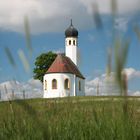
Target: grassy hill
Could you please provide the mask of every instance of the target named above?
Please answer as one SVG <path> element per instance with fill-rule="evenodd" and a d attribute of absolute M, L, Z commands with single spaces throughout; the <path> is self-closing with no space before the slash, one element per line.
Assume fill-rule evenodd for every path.
<path fill-rule="evenodd" d="M 39 99 L 25 100 L 6 102 L 0 102 L 0 140 L 43 140 L 41 139 L 48 140 L 95 140 L 140 140 L 140 98 L 131 97 L 127 98 L 117 97 L 70 97 L 72 98 L 54 99 Z"/>

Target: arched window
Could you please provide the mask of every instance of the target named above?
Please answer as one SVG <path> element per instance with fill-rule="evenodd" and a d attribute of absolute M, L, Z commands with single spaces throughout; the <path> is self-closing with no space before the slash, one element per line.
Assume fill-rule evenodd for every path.
<path fill-rule="evenodd" d="M 71 45 L 71 40 L 69 40 L 69 45 Z"/>
<path fill-rule="evenodd" d="M 73 45 L 75 45 L 76 44 L 74 39 L 73 41 Z"/>
<path fill-rule="evenodd" d="M 57 89 L 57 81 L 58 80 L 54 79 L 52 81 L 52 89 Z"/>
<path fill-rule="evenodd" d="M 79 80 L 79 91 L 81 91 L 81 82 Z"/>
<path fill-rule="evenodd" d="M 45 85 L 45 90 L 47 90 L 47 80 L 45 80 L 44 87 Z"/>
<path fill-rule="evenodd" d="M 64 88 L 66 89 L 70 89 L 70 83 L 69 79 L 65 79 L 64 84 Z"/>

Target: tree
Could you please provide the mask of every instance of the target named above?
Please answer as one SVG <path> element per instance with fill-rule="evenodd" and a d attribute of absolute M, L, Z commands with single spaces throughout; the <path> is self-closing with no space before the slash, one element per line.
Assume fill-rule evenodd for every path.
<path fill-rule="evenodd" d="M 43 81 L 43 77 L 44 75 L 47 71 L 52 63 L 55 59 L 57 55 L 57 54 L 54 53 L 50 51 L 51 52 L 41 54 L 41 55 L 37 57 L 35 63 L 35 67 L 33 71 L 34 75 L 34 79 L 37 79 L 41 81 L 42 83 Z"/>

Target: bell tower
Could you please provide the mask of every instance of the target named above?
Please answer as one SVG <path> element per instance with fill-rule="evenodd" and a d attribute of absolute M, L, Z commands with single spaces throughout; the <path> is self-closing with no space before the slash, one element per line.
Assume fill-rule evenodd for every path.
<path fill-rule="evenodd" d="M 66 56 L 70 58 L 74 63 L 76 66 L 79 66 L 78 61 L 78 32 L 76 28 L 75 29 L 72 22 L 72 18 L 71 21 L 71 23 L 69 27 L 66 29 L 65 34 L 65 52 Z"/>

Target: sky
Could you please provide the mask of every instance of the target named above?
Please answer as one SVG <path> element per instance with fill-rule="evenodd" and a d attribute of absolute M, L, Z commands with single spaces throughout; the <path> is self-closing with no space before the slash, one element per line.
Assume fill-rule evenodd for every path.
<path fill-rule="evenodd" d="M 128 57 L 127 58 L 127 62 L 124 68 L 127 74 L 129 82 L 128 83 L 128 89 L 130 94 L 136 95 L 140 95 L 140 54 L 140 6 L 140 0 L 116 0 L 116 5 L 111 4 L 111 0 L 76 0 L 78 1 L 72 0 L 28 0 L 5 0 L 0 2 L 0 85 L 6 82 L 14 80 L 19 82 L 25 85 L 29 83 L 29 81 L 33 80 L 33 69 L 35 66 L 34 64 L 36 57 L 43 53 L 50 51 L 56 52 L 56 53 L 65 51 L 65 38 L 64 31 L 69 27 L 70 23 L 70 19 L 72 19 L 74 27 L 78 28 L 79 34 L 78 38 L 80 53 L 80 70 L 86 78 L 86 91 L 87 95 L 96 95 L 96 88 L 99 83 L 100 85 L 100 91 L 105 92 L 106 82 L 106 73 L 108 53 L 108 49 L 113 47 L 114 34 L 116 34 L 117 38 L 121 40 L 122 44 L 127 40 L 130 41 Z M 24 19 L 28 19 L 28 26 L 29 24 L 32 51 L 28 48 L 25 30 L 26 20 Z M 109 85 L 110 91 L 112 93 L 113 87 L 112 85 Z M 116 8 L 115 17 L 112 15 L 114 12 Z M 13 58 L 11 63 L 10 55 Z M 114 71 L 113 67 L 111 71 Z"/>

